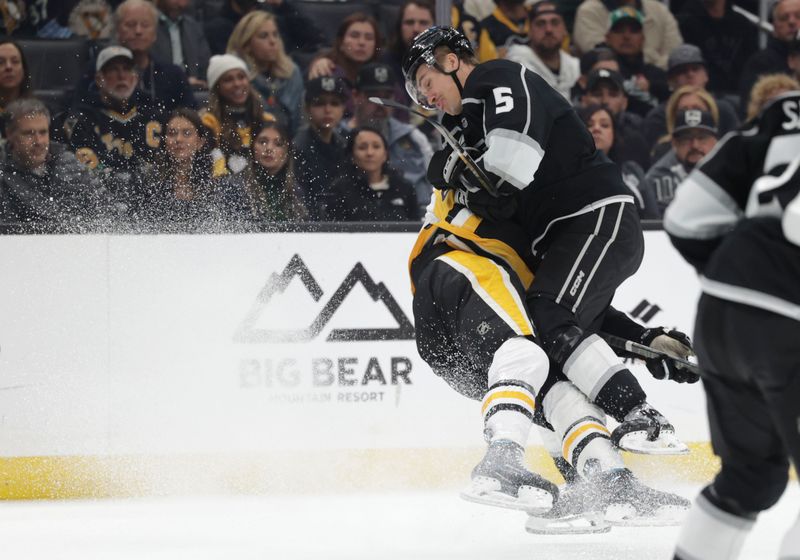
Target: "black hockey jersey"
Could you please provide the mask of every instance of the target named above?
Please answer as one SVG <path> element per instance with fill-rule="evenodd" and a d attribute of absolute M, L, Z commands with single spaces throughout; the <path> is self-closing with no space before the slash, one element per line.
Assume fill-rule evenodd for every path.
<path fill-rule="evenodd" d="M 796 224 L 786 231 L 786 209 L 797 205 L 800 191 L 800 92 L 796 91 L 776 97 L 755 120 L 726 135 L 679 187 L 674 200 L 665 213 L 664 226 L 676 248 L 700 272 L 702 290 L 713 296 L 761 308 L 800 320 L 800 246 L 788 239 L 798 236 Z"/>
<path fill-rule="evenodd" d="M 446 115 L 442 123 L 466 146 L 478 149 L 483 154 L 475 159 L 500 191 L 519 194 L 519 209 L 514 219 L 524 228 L 532 241 L 534 251 L 555 222 L 592 210 L 609 203 L 623 201 L 633 203 L 633 198 L 624 184 L 618 167 L 596 148 L 593 138 L 570 104 L 542 78 L 518 63 L 504 60 L 496 60 L 477 65 L 465 81 L 462 96 L 463 109 L 461 115 Z"/>

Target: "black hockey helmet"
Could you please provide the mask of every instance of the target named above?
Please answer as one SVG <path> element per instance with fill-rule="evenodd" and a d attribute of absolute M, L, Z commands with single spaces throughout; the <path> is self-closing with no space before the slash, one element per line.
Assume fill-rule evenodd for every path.
<path fill-rule="evenodd" d="M 403 60 L 402 67 L 406 89 L 410 97 L 418 104 L 428 109 L 433 109 L 425 97 L 419 93 L 416 82 L 416 72 L 422 64 L 432 67 L 443 73 L 451 75 L 458 87 L 459 91 L 462 91 L 462 86 L 455 76 L 455 72 L 447 72 L 439 65 L 434 56 L 435 49 L 439 47 L 447 47 L 457 55 L 467 54 L 474 56 L 474 51 L 468 39 L 460 32 L 453 27 L 445 26 L 432 26 L 415 37 Z"/>

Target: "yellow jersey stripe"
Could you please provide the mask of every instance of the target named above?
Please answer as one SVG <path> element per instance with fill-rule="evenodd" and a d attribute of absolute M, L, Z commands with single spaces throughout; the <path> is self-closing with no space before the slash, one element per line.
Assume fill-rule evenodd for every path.
<path fill-rule="evenodd" d="M 506 323 L 522 336 L 529 336 L 533 334 L 533 328 L 528 317 L 527 310 L 519 294 L 511 283 L 507 271 L 488 258 L 463 251 L 452 251 L 437 258 L 446 262 L 467 276 L 479 296 L 503 318 Z"/>

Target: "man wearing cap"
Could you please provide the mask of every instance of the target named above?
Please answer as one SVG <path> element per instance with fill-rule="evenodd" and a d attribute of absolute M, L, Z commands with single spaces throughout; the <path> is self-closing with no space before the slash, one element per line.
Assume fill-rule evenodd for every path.
<path fill-rule="evenodd" d="M 739 74 L 749 56 L 758 51 L 758 28 L 743 16 L 732 9 L 733 2 L 729 0 L 685 0 L 676 16 L 685 43 L 698 46 L 701 51 L 709 77 L 709 90 L 721 95 L 725 94 L 738 95 L 738 82 Z"/>
<path fill-rule="evenodd" d="M 395 90 L 395 77 L 391 66 L 381 63 L 373 63 L 362 66 L 359 71 L 353 91 L 354 115 L 347 124 L 349 130 L 362 126 L 369 126 L 380 131 L 387 140 L 389 147 L 389 163 L 403 174 L 406 180 L 414 186 L 419 204 L 422 208 L 429 203 L 432 189 L 427 179 L 427 167 L 433 153 L 429 140 L 420 130 L 410 124 L 404 123 L 393 117 L 391 108 L 370 102 L 369 97 L 391 98 Z"/>
<path fill-rule="evenodd" d="M 634 161 L 644 169 L 649 167 L 650 160 L 648 147 L 640 131 L 642 124 L 641 116 L 628 110 L 631 101 L 637 102 L 639 100 L 630 100 L 624 88 L 622 76 L 618 72 L 604 68 L 600 68 L 590 72 L 587 78 L 587 88 L 581 99 L 581 105 L 585 107 L 592 105 L 602 105 L 607 107 L 615 119 L 618 133 L 626 147 L 626 156 L 628 160 Z"/>
<path fill-rule="evenodd" d="M 584 0 L 577 9 L 573 35 L 573 39 L 580 52 L 586 52 L 604 41 L 606 34 L 610 27 L 610 12 L 625 6 L 631 6 L 641 13 L 643 18 L 644 50 L 644 61 L 662 68 L 666 67 L 667 58 L 670 51 L 683 42 L 677 23 L 665 4 L 655 0 Z"/>
<path fill-rule="evenodd" d="M 641 12 L 630 6 L 625 6 L 610 12 L 610 26 L 606 36 L 606 43 L 616 55 L 620 65 L 620 72 L 626 80 L 625 84 L 629 97 L 638 99 L 655 107 L 659 101 L 665 101 L 669 95 L 665 71 L 660 68 L 645 61 L 643 53 L 644 40 L 643 27 L 644 18 Z"/>
<path fill-rule="evenodd" d="M 800 29 L 800 0 L 779 0 L 772 5 L 771 18 L 773 26 L 773 35 L 769 38 L 766 48 L 755 53 L 747 60 L 741 72 L 739 86 L 740 100 L 740 114 L 744 114 L 749 102 L 751 90 L 758 78 L 766 74 L 779 73 L 791 74 L 791 70 L 788 65 L 788 50 L 791 43 L 795 40 Z"/>
<path fill-rule="evenodd" d="M 665 209 L 673 199 L 678 186 L 703 157 L 711 151 L 717 143 L 719 132 L 711 113 L 694 109 L 689 109 L 678 113 L 675 120 L 672 136 L 672 147 L 660 160 L 655 163 L 645 176 L 646 182 L 644 188 L 652 192 L 657 202 L 658 217 L 663 217 Z"/>
<path fill-rule="evenodd" d="M 116 171 L 135 172 L 142 158 L 151 159 L 160 143 L 161 124 L 159 120 L 160 114 L 152 107 L 150 98 L 142 93 L 137 87 L 139 77 L 133 54 L 129 49 L 119 46 L 109 46 L 102 50 L 97 56 L 95 81 L 97 92 L 91 93 L 88 102 L 78 106 L 67 122 L 74 123 L 74 129 L 66 131 L 69 142 L 78 159 L 93 169 L 98 168 Z"/>
<path fill-rule="evenodd" d="M 520 63 L 543 78 L 566 98 L 570 100 L 570 92 L 580 75 L 579 60 L 564 52 L 561 47 L 567 35 L 564 19 L 557 9 L 557 4 L 548 0 L 542 0 L 531 7 L 529 14 L 530 23 L 527 44 L 514 44 L 509 47 L 505 58 Z"/>
<path fill-rule="evenodd" d="M 305 108 L 309 123 L 297 133 L 293 141 L 297 163 L 295 169 L 304 192 L 304 203 L 310 214 L 311 219 L 320 219 L 324 214 L 324 195 L 333 178 L 339 176 L 345 156 L 346 140 L 339 130 L 344 114 L 344 106 L 347 96 L 346 87 L 342 78 L 322 75 L 307 82 L 305 93 Z"/>
<path fill-rule="evenodd" d="M 150 97 L 166 112 L 178 107 L 197 108 L 197 104 L 186 76 L 182 69 L 168 62 L 163 61 L 150 54 L 157 37 L 158 12 L 153 3 L 147 0 L 125 0 L 115 10 L 115 31 L 117 43 L 132 52 L 137 70 L 139 88 Z M 94 85 L 94 75 L 96 70 L 93 64 L 89 72 L 83 76 L 76 90 L 76 104 L 87 102 L 96 91 Z"/>
<path fill-rule="evenodd" d="M 678 47 L 671 52 L 668 63 L 668 78 L 670 90 L 674 91 L 683 86 L 692 86 L 707 89 L 709 78 L 705 61 L 699 48 L 693 45 L 686 44 Z M 666 103 L 662 103 L 657 107 L 653 109 L 646 115 L 644 127 L 644 134 L 650 146 L 654 146 L 667 132 L 666 117 Z M 736 110 L 732 103 L 724 98 L 714 97 L 719 113 L 719 130 L 721 136 L 738 127 L 740 123 Z"/>

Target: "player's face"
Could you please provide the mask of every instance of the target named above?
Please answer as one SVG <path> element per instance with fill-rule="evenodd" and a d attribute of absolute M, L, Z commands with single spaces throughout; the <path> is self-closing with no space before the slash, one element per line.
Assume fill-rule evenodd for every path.
<path fill-rule="evenodd" d="M 230 105 L 238 106 L 242 106 L 246 103 L 250 93 L 250 82 L 246 72 L 240 69 L 233 69 L 224 73 L 219 79 L 217 86 L 220 97 Z"/>
<path fill-rule="evenodd" d="M 709 132 L 701 129 L 685 131 L 673 138 L 672 145 L 675 150 L 677 159 L 688 168 L 692 168 L 708 153 L 713 149 L 717 142 L 717 138 Z"/>
<path fill-rule="evenodd" d="M 167 123 L 165 138 L 165 148 L 170 158 L 174 161 L 181 163 L 191 162 L 192 158 L 203 145 L 203 141 L 198 131 L 190 121 L 182 117 L 175 117 Z"/>
<path fill-rule="evenodd" d="M 332 94 L 323 94 L 311 101 L 308 106 L 309 119 L 312 126 L 317 130 L 332 129 L 341 121 L 344 115 L 344 104 L 341 98 Z"/>
<path fill-rule="evenodd" d="M 44 115 L 32 114 L 18 119 L 14 126 L 9 127 L 8 139 L 13 157 L 27 169 L 35 169 L 45 164 L 49 149 L 49 119 Z"/>
<path fill-rule="evenodd" d="M 253 153 L 255 161 L 271 175 L 275 175 L 283 168 L 287 161 L 288 157 L 288 143 L 286 139 L 282 137 L 276 129 L 272 128 L 266 128 L 259 133 L 254 142 L 253 147 Z"/>
<path fill-rule="evenodd" d="M 587 123 L 587 127 L 595 142 L 596 148 L 606 154 L 611 150 L 614 142 L 614 133 L 612 117 L 606 110 L 598 110 L 590 117 Z"/>
<path fill-rule="evenodd" d="M 774 31 L 774 36 L 781 41 L 790 41 L 795 37 L 800 26 L 800 0 L 783 0 L 776 6 L 773 19 Z"/>
<path fill-rule="evenodd" d="M 254 60 L 261 65 L 269 65 L 276 62 L 280 53 L 281 39 L 276 25 L 273 20 L 268 20 L 260 26 L 250 40 L 248 44 L 249 51 Z"/>
<path fill-rule="evenodd" d="M 134 6 L 124 10 L 118 23 L 117 30 L 119 43 L 134 52 L 148 52 L 155 42 L 156 38 L 156 22 L 151 10 L 144 6 Z"/>
<path fill-rule="evenodd" d="M 379 135 L 374 132 L 367 130 L 360 131 L 354 141 L 353 148 L 353 163 L 369 175 L 380 173 L 388 158 L 388 155 L 382 139 Z"/>
<path fill-rule="evenodd" d="M 566 35 L 566 29 L 563 18 L 557 14 L 546 14 L 538 17 L 531 22 L 529 33 L 530 42 L 534 49 L 545 51 L 557 51 L 560 47 Z"/>
<path fill-rule="evenodd" d="M 0 45 L 0 89 L 5 90 L 15 90 L 19 88 L 24 78 L 24 74 L 21 55 L 18 49 L 13 44 L 8 43 Z"/>
<path fill-rule="evenodd" d="M 101 93 L 109 97 L 118 101 L 127 101 L 132 95 L 136 87 L 138 80 L 138 75 L 133 66 L 133 62 L 128 59 L 118 57 L 106 63 L 101 70 L 96 76 L 96 82 Z"/>
<path fill-rule="evenodd" d="M 708 75 L 705 66 L 701 64 L 686 64 L 670 74 L 670 81 L 675 89 L 687 85 L 701 87 L 705 88 L 708 82 Z"/>
<path fill-rule="evenodd" d="M 370 23 L 366 22 L 355 22 L 349 26 L 342 41 L 341 48 L 344 55 L 349 59 L 358 63 L 364 63 L 369 61 L 373 57 L 376 47 L 376 42 L 375 31 Z"/>
<path fill-rule="evenodd" d="M 625 20 L 615 25 L 613 29 L 609 30 L 606 36 L 606 40 L 610 48 L 616 53 L 623 56 L 632 56 L 640 54 L 642 52 L 644 41 L 643 31 L 641 25 L 632 20 Z"/>
<path fill-rule="evenodd" d="M 456 115 L 461 113 L 462 109 L 461 95 L 452 77 L 424 64 L 417 69 L 416 78 L 417 88 L 422 98 L 420 102 L 436 108 L 450 115 Z M 456 67 L 450 58 L 457 60 L 456 55 L 448 55 L 444 61 L 443 68 L 447 71 L 452 71 Z"/>
<path fill-rule="evenodd" d="M 401 24 L 401 38 L 405 46 L 410 46 L 414 38 L 420 33 L 433 25 L 433 14 L 427 9 L 412 3 L 407 5 L 402 15 Z"/>

